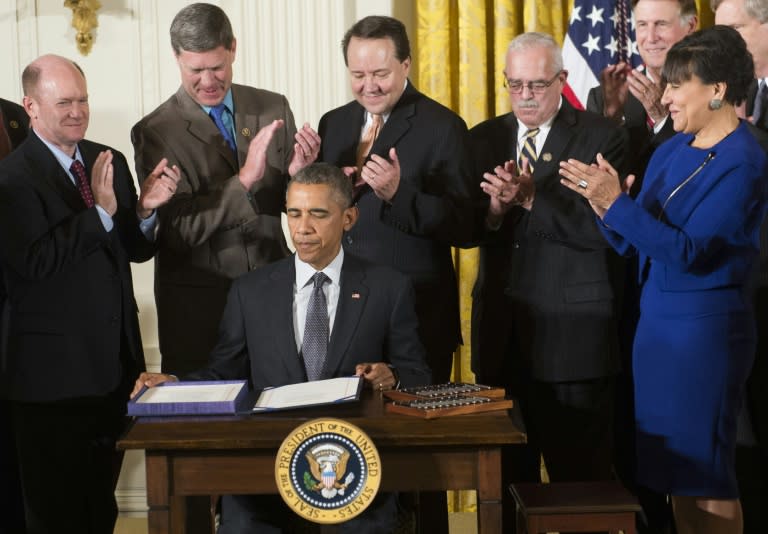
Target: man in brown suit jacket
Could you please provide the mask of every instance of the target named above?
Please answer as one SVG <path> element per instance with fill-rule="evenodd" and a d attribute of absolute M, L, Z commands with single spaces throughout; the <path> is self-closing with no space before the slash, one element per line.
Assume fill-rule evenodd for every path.
<path fill-rule="evenodd" d="M 140 181 L 151 171 L 153 163 L 164 156 L 180 170 L 182 178 L 176 196 L 159 213 L 155 283 L 162 371 L 183 374 L 204 366 L 217 338 L 217 329 L 231 281 L 239 275 L 289 255 L 280 221 L 288 177 L 315 159 L 319 151 L 319 136 L 306 125 L 297 134 L 293 117 L 285 96 L 232 83 L 232 66 L 237 45 L 226 13 L 211 4 L 192 4 L 179 11 L 171 25 L 171 42 L 181 75 L 181 86 L 175 94 L 135 125 L 131 134 L 136 153 L 136 170 Z"/>

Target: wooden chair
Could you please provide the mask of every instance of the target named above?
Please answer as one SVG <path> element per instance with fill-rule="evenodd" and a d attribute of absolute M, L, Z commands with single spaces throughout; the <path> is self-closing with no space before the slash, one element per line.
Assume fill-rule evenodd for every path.
<path fill-rule="evenodd" d="M 509 488 L 513 495 L 516 503 L 517 533 L 536 534 L 550 532 L 581 532 L 606 531 L 612 534 L 618 534 L 620 530 L 625 534 L 636 534 L 635 515 L 641 508 L 636 498 L 618 482 L 614 481 L 604 482 L 584 482 L 539 484 L 527 483 L 512 484 Z"/>

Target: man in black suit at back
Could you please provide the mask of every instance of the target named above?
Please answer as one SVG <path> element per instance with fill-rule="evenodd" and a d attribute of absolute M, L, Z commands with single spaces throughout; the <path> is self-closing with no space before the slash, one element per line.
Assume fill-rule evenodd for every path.
<path fill-rule="evenodd" d="M 633 191 L 639 190 L 645 169 L 655 148 L 675 134 L 665 106 L 660 103 L 663 90 L 661 83 L 661 72 L 668 49 L 688 34 L 696 30 L 698 21 L 696 0 L 632 0 L 632 6 L 638 52 L 644 63 L 635 70 L 623 62 L 608 66 L 600 75 L 601 85 L 590 90 L 587 102 L 587 110 L 602 114 L 627 130 L 633 150 L 628 156 L 626 171 L 637 176 Z"/>
<path fill-rule="evenodd" d="M 480 255 L 480 268 L 473 294 L 472 327 L 473 369 L 479 381 L 507 387 L 519 401 L 528 434 L 528 445 L 505 452 L 503 480 L 539 480 L 539 454 L 543 455 L 551 481 L 601 480 L 611 478 L 612 418 L 614 378 L 619 368 L 617 317 L 623 263 L 601 236 L 589 205 L 559 183 L 559 161 L 574 157 L 594 162 L 598 153 L 621 168 L 626 150 L 626 135 L 619 127 L 597 114 L 576 110 L 560 95 L 567 76 L 559 47 L 549 35 L 528 32 L 513 39 L 508 49 L 504 72 L 513 112 L 481 123 L 470 131 L 477 176 L 485 178 L 481 186 L 491 201 L 485 222 L 487 233 Z"/>
<path fill-rule="evenodd" d="M 454 351 L 461 341 L 458 286 L 450 247 L 467 243 L 474 233 L 473 199 L 480 199 L 480 192 L 472 182 L 467 147 L 467 127 L 459 116 L 418 91 L 408 78 L 411 61 L 409 40 L 403 23 L 390 17 L 369 16 L 355 23 L 344 36 L 342 48 L 355 100 L 324 114 L 317 129 L 322 140 L 319 159 L 344 168 L 354 177 L 360 217 L 356 225 L 345 235 L 343 243 L 345 250 L 375 263 L 389 266 L 409 276 L 414 284 L 420 337 L 436 384 L 450 380 Z M 433 517 L 423 527 L 432 531 L 448 531 L 445 494 L 421 495 L 419 518 Z"/>
<path fill-rule="evenodd" d="M 22 532 L 24 529 L 22 500 L 14 449 L 7 404 L 3 394 L 6 388 L 0 381 L 0 473 L 4 473 L 0 480 L 0 502 L 7 503 L 7 513 L 0 515 L 0 532 Z M 0 161 L 4 158 L 26 138 L 28 127 L 28 117 L 22 107 L 8 100 L 0 99 Z M 5 307 L 6 294 L 4 278 L 0 272 L 0 380 L 5 359 L 5 341 L 7 333 L 7 311 Z"/>
<path fill-rule="evenodd" d="M 458 294 L 450 247 L 468 241 L 472 230 L 471 198 L 476 192 L 470 180 L 466 125 L 459 116 L 418 91 L 408 79 L 411 59 L 409 41 L 402 23 L 392 18 L 371 16 L 360 20 L 349 29 L 343 40 L 343 51 L 355 100 L 323 115 L 318 129 L 322 140 L 319 159 L 355 173 L 356 199 L 360 214 L 359 222 L 344 236 L 343 245 L 345 250 L 376 263 L 390 266 L 410 276 L 414 283 L 420 336 L 436 383 L 448 381 L 450 375 L 453 352 L 460 341 Z"/>

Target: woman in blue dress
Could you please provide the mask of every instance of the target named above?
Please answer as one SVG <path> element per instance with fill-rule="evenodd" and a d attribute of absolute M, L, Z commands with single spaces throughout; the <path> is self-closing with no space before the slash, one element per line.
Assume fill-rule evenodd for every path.
<path fill-rule="evenodd" d="M 597 215 L 605 237 L 620 254 L 638 254 L 641 285 L 640 316 L 633 347 L 638 483 L 671 496 L 678 534 L 742 533 L 741 509 L 734 470 L 736 423 L 746 379 L 752 364 L 755 341 L 752 312 L 743 288 L 758 250 L 758 230 L 766 210 L 768 176 L 765 155 L 749 131 L 747 123 L 738 119 L 735 107 L 745 99 L 753 71 L 753 61 L 740 35 L 732 28 L 717 26 L 689 35 L 670 49 L 662 72 L 666 85 L 662 100 L 678 134 L 658 148 L 652 158 L 636 201 L 627 194 L 635 177 L 629 175 L 622 186 L 614 168 L 599 156 L 597 166 L 571 160 L 561 164 L 562 183 L 588 200 Z"/>

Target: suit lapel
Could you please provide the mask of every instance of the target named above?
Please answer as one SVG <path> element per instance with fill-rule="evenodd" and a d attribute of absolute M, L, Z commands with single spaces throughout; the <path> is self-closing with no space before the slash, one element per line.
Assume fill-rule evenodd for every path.
<path fill-rule="evenodd" d="M 209 146 L 228 162 L 235 173 L 239 168 L 232 152 L 223 137 L 214 123 L 204 112 L 200 106 L 188 95 L 183 87 L 180 87 L 176 95 L 176 99 L 181 117 L 188 122 L 188 128 L 189 133 L 205 145 Z M 235 124 L 237 124 L 237 115 L 235 118 Z"/>
<path fill-rule="evenodd" d="M 372 147 L 371 153 L 379 155 L 383 157 L 388 158 L 389 149 L 397 144 L 398 141 L 408 132 L 411 127 L 411 118 L 416 115 L 416 100 L 420 97 L 420 93 L 415 89 L 409 81 L 407 86 L 400 99 L 393 109 L 388 119 Z"/>
<path fill-rule="evenodd" d="M 364 275 L 360 263 L 347 254 L 344 258 L 341 275 L 340 291 L 334 323 L 333 331 L 330 339 L 326 364 L 326 370 L 327 376 L 335 376 L 339 369 L 357 328 L 369 295 L 369 289 L 364 282 Z"/>
<path fill-rule="evenodd" d="M 362 129 L 364 122 L 365 109 L 356 102 L 352 102 L 345 111 L 343 121 L 344 127 L 332 132 L 327 132 L 327 137 L 332 135 L 332 139 L 323 139 L 322 143 L 332 143 L 340 147 L 340 151 L 338 155 L 339 166 L 354 166 L 356 163 L 357 153 L 357 149 L 360 142 Z"/>
<path fill-rule="evenodd" d="M 29 138 L 30 147 L 29 154 L 29 162 L 31 167 L 40 169 L 39 175 L 60 195 L 63 200 L 73 211 L 77 212 L 87 209 L 78 190 L 66 172 L 61 166 L 56 158 L 36 134 L 30 133 Z M 89 176 L 93 161 L 86 159 L 86 170 Z M 86 154 L 81 143 L 81 153 L 85 159 Z"/>
<path fill-rule="evenodd" d="M 556 116 L 549 133 L 540 153 L 536 163 L 534 174 L 535 181 L 539 182 L 547 177 L 553 176 L 558 177 L 559 165 L 564 151 L 570 144 L 574 134 L 573 127 L 576 123 L 576 112 L 572 106 L 563 98 L 561 108 Z"/>
<path fill-rule="evenodd" d="M 519 124 L 514 114 L 510 113 L 505 116 L 501 126 L 496 133 L 494 140 L 496 147 L 495 153 L 503 154 L 504 161 L 512 160 L 517 161 L 517 153 L 518 145 L 517 141 Z"/>
<path fill-rule="evenodd" d="M 232 87 L 233 100 L 235 108 L 234 118 L 235 126 L 235 139 L 237 147 L 238 159 L 244 163 L 246 157 L 249 144 L 260 128 L 259 114 L 257 110 L 246 108 L 246 104 L 250 101 L 245 97 L 240 95 L 242 89 L 238 86 L 233 84 Z"/>
<path fill-rule="evenodd" d="M 270 277 L 273 283 L 269 286 L 271 294 L 258 297 L 260 301 L 270 303 L 272 310 L 269 331 L 274 333 L 275 341 L 277 348 L 277 356 L 282 362 L 292 383 L 306 380 L 306 373 L 299 356 L 295 341 L 295 333 L 293 325 L 293 296 L 295 277 L 295 266 L 293 256 L 284 260 L 284 268 L 276 269 L 271 272 Z"/>

